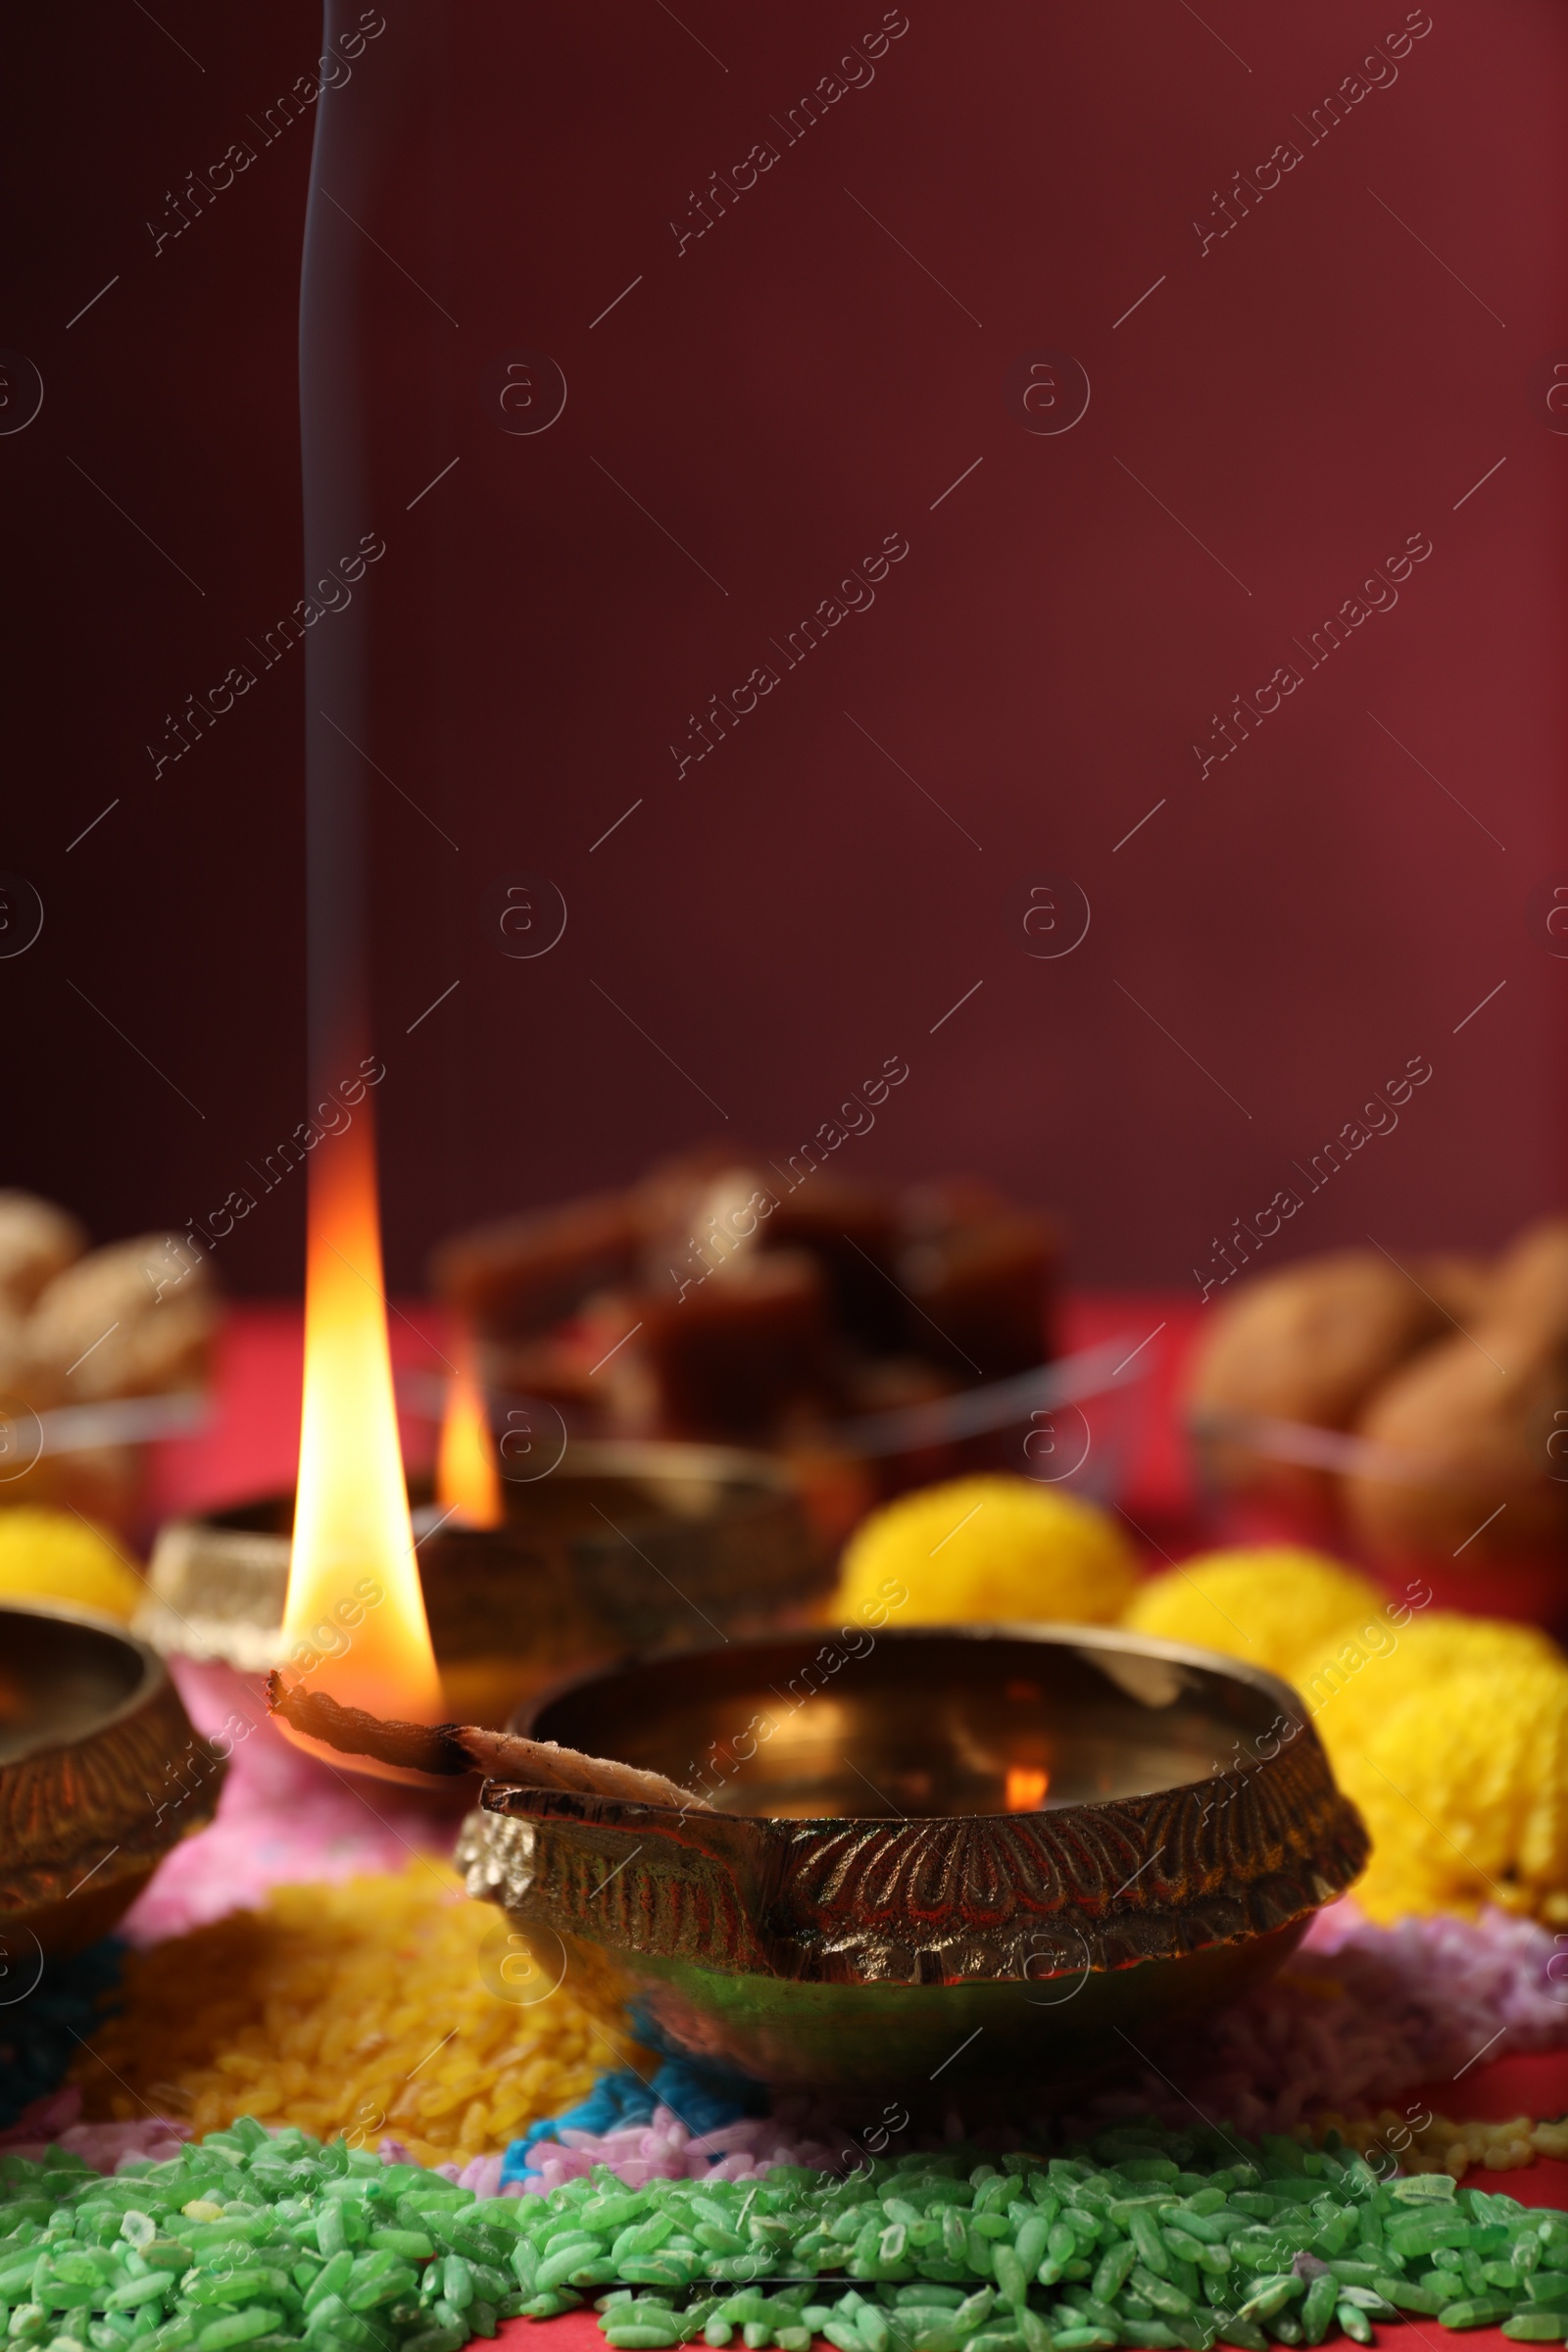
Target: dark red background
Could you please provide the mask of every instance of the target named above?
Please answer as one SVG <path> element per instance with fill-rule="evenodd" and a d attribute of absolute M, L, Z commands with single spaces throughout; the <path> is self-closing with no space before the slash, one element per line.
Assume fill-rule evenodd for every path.
<path fill-rule="evenodd" d="M 909 5 L 909 30 L 710 233 L 678 255 L 668 224 L 882 18 L 878 5 L 514 7 L 383 3 L 388 24 L 333 98 L 344 205 L 322 233 L 355 241 L 370 409 L 366 521 L 388 545 L 359 611 L 374 615 L 371 796 L 391 1278 L 415 1282 L 430 1240 L 459 1220 L 607 1180 L 714 1125 L 794 1147 L 891 1054 L 912 1074 L 837 1164 L 867 1174 L 973 1164 L 1067 1213 L 1087 1279 L 1182 1283 L 1235 1214 L 1250 1214 L 1412 1054 L 1435 1070 L 1403 1114 L 1286 1228 L 1293 1249 L 1351 1238 L 1490 1244 L 1561 1195 L 1563 963 L 1531 931 L 1530 895 L 1568 863 L 1563 835 L 1564 440 L 1547 428 L 1542 367 L 1567 341 L 1563 111 L 1568 31 L 1549 0 L 1435 9 L 1397 75 L 1313 147 L 1297 125 L 1404 16 L 1403 7 L 1133 0 L 1118 11 Z M 1 969 L 12 1134 L 4 1174 L 74 1202 L 103 1235 L 213 1210 L 303 1114 L 303 656 L 296 652 L 156 781 L 145 746 L 301 593 L 295 313 L 313 111 L 269 146 L 248 126 L 311 63 L 316 11 L 120 2 L 108 12 L 14 11 L 4 164 L 12 249 L 0 337 L 43 371 L 43 412 L 0 450 L 13 600 L 4 866 L 43 894 L 43 936 Z M 669 741 L 894 529 L 910 556 L 713 757 L 676 780 Z M 1200 780 L 1192 746 L 1414 531 L 1434 555 L 1237 756 Z M 519 869 L 553 877 L 570 907 L 565 938 L 540 961 L 503 958 L 481 929 L 486 889 Z M 485 368 L 516 348 L 550 352 L 570 386 L 564 416 L 536 438 L 499 432 L 480 402 Z M 1074 354 L 1094 390 L 1072 432 L 1030 434 L 1004 399 L 1009 367 L 1044 348 Z M 302 1194 L 278 1187 L 220 1253 L 237 1287 L 297 1286 Z M 1054 962 L 1022 952 L 1027 890 L 1047 874 L 1074 877 L 1094 908 L 1083 946 Z M 1304 160 L 1234 233 L 1201 253 L 1191 220 L 1288 137 Z M 155 257 L 167 193 L 243 137 L 257 162 Z"/>

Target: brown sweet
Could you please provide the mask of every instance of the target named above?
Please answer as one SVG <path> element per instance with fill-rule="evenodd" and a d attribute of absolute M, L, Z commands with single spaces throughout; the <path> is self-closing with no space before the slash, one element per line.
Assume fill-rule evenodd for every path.
<path fill-rule="evenodd" d="M 1496 1264 L 1476 1256 L 1457 1252 L 1438 1252 L 1409 1260 L 1413 1273 L 1456 1327 L 1465 1329 L 1490 1318 L 1497 1309 Z"/>
<path fill-rule="evenodd" d="M 909 1302 L 905 1322 L 905 1343 L 943 1368 L 978 1379 L 999 1381 L 1033 1368 L 1045 1352 L 1041 1303 L 1048 1292 L 1057 1253 L 1056 1237 L 1045 1221 L 1016 1212 L 999 1211 L 971 1222 L 954 1223 L 911 1240 L 896 1258 L 896 1276 Z"/>
<path fill-rule="evenodd" d="M 634 1208 L 646 1234 L 643 1258 L 647 1286 L 654 1291 L 666 1284 L 677 1293 L 742 1253 L 806 1249 L 820 1267 L 828 1285 L 833 1320 L 854 1346 L 878 1352 L 900 1345 L 906 1309 L 890 1277 L 898 1221 L 895 1198 L 883 1189 L 847 1180 L 819 1167 L 802 1182 L 763 1157 L 721 1143 L 703 1147 L 658 1166 L 634 1189 Z"/>
<path fill-rule="evenodd" d="M 49 1201 L 19 1190 L 0 1191 L 0 1304 L 15 1314 L 26 1314 L 48 1283 L 80 1256 L 88 1245 L 85 1231 L 73 1216 Z"/>
<path fill-rule="evenodd" d="M 777 1186 L 751 1161 L 730 1151 L 704 1149 L 659 1167 L 636 1187 L 630 1199 L 643 1236 L 640 1259 L 642 1287 L 682 1296 L 700 1281 L 763 1247 Z"/>
<path fill-rule="evenodd" d="M 17 1398 L 36 1406 L 38 1400 L 29 1394 L 28 1374 L 32 1367 L 24 1318 L 0 1301 L 0 1398 Z"/>
<path fill-rule="evenodd" d="M 590 1345 L 604 1344 L 602 1369 L 593 1375 L 612 1427 L 620 1433 L 686 1438 L 712 1436 L 755 1439 L 822 1396 L 831 1379 L 827 1289 L 821 1270 L 805 1252 L 777 1250 L 739 1253 L 678 1299 L 672 1292 L 621 1292 L 595 1301 L 585 1318 Z"/>
<path fill-rule="evenodd" d="M 810 1184 L 781 1198 L 760 1231 L 765 1250 L 806 1248 L 822 1267 L 827 1280 L 835 1322 L 855 1346 L 873 1355 L 894 1351 L 903 1343 L 906 1307 L 890 1275 L 897 1224 L 895 1201 L 886 1192 L 817 1172 Z"/>
<path fill-rule="evenodd" d="M 555 1322 L 575 1312 L 587 1297 L 633 1274 L 644 1237 L 632 1200 L 621 1195 L 605 1193 L 533 1214 L 499 1221 L 446 1241 L 434 1253 L 431 1270 L 434 1287 L 485 1339 L 506 1340 L 544 1332 Z"/>
<path fill-rule="evenodd" d="M 1499 1320 L 1520 1323 L 1545 1332 L 1568 1333 L 1568 1218 L 1545 1219 L 1522 1231 L 1496 1262 L 1493 1271 L 1493 1308 Z"/>
<path fill-rule="evenodd" d="M 159 1393 L 198 1384 L 204 1376 L 217 1315 L 215 1292 L 206 1258 L 187 1239 L 156 1232 L 95 1250 L 57 1275 L 41 1294 L 26 1326 L 32 1354 L 59 1378 L 68 1403 Z"/>
<path fill-rule="evenodd" d="M 477 1331 L 487 1379 L 497 1390 L 548 1396 L 580 1428 L 674 1437 L 802 1438 L 806 1424 L 832 1424 L 875 1395 L 925 1397 L 1032 1369 L 1049 1354 L 1048 1318 L 1060 1243 L 1050 1223 L 1014 1208 L 980 1179 L 955 1178 L 898 1193 L 847 1176 L 803 1146 L 786 1163 L 720 1138 L 659 1164 L 627 1191 L 485 1227 L 445 1243 L 431 1264 L 436 1291 Z"/>
<path fill-rule="evenodd" d="M 698 1233 L 706 1196 L 712 1194 L 743 1200 L 762 1179 L 757 1172 L 754 1153 L 726 1139 L 715 1138 L 655 1163 L 630 1189 L 624 1200 L 642 1240 L 646 1271 L 651 1282 L 664 1278 L 666 1259 L 680 1256 Z"/>
<path fill-rule="evenodd" d="M 1459 1557 L 1472 1569 L 1491 1561 L 1556 1554 L 1568 1546 L 1568 1337 L 1520 1322 L 1494 1319 L 1437 1343 L 1388 1380 L 1368 1401 L 1356 1424 L 1357 1435 L 1406 1462 L 1410 1478 L 1357 1474 L 1344 1479 L 1344 1507 L 1353 1532 L 1380 1561 Z"/>
<path fill-rule="evenodd" d="M 484 1385 L 494 1396 L 544 1400 L 578 1418 L 594 1407 L 598 1384 L 591 1374 L 599 1352 L 588 1352 L 588 1336 L 575 1324 L 568 1332 L 515 1340 L 481 1341 L 476 1361 Z"/>
<path fill-rule="evenodd" d="M 1451 1328 L 1438 1303 L 1378 1251 L 1348 1250 L 1320 1255 L 1246 1281 L 1220 1305 L 1197 1353 L 1188 1391 L 1189 1415 L 1200 1428 L 1206 1413 L 1231 1413 L 1308 1424 L 1326 1430 L 1348 1430 L 1373 1390 L 1418 1350 Z M 1224 1485 L 1322 1504 L 1329 1492 L 1326 1474 L 1295 1463 L 1273 1461 L 1220 1436 L 1207 1457 L 1212 1474 Z"/>
<path fill-rule="evenodd" d="M 977 1223 L 1010 1206 L 1003 1194 L 986 1180 L 967 1175 L 924 1180 L 906 1189 L 899 1201 L 901 1230 L 911 1241 L 947 1232 L 957 1225 Z"/>

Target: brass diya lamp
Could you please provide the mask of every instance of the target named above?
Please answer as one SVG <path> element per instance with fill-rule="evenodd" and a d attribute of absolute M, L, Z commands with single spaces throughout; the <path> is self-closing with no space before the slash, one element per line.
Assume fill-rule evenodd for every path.
<path fill-rule="evenodd" d="M 0 1606 L 0 1938 L 8 1999 L 32 1989 L 46 1954 L 75 1951 L 106 1934 L 135 1899 L 168 1850 L 213 1818 L 226 1767 L 218 1745 L 198 1739 L 161 1656 L 107 1616 L 58 1605 L 11 1601 Z"/>
<path fill-rule="evenodd" d="M 897 2090 L 907 2103 L 1048 2094 L 1277 1968 L 1320 1904 L 1345 1891 L 1364 1863 L 1368 1841 L 1294 1694 L 1270 1677 L 1201 1651 L 1081 1626 L 888 1629 L 886 1609 L 852 1627 L 723 1639 L 714 1646 L 612 1662 L 525 1701 L 513 1733 L 442 1721 L 446 1703 L 431 1635 L 439 1583 L 419 1573 L 397 1438 L 368 1121 L 363 1119 L 312 1165 L 301 1458 L 282 1623 L 284 1669 L 269 1697 L 284 1736 L 335 1766 L 422 1786 L 486 1775 L 459 1846 L 471 1892 L 494 1898 L 536 1946 L 612 1961 L 650 2037 L 784 2086 L 829 2092 Z M 729 1555 L 722 1580 L 737 1608 L 755 1599 L 756 1526 Z M 664 1582 L 677 1582 L 591 1491 L 596 1463 L 579 1498 Z M 549 1479 L 567 1533 L 560 1590 L 582 1577 L 559 1464 Z M 498 1647 L 499 1615 L 475 1603 L 471 1639 Z"/>
<path fill-rule="evenodd" d="M 500 1481 L 501 1518 L 477 1526 L 459 1509 L 417 1541 L 418 1585 L 439 1670 L 444 1713 L 502 1723 L 521 1699 L 573 1670 L 638 1650 L 696 1645 L 807 1618 L 832 1586 L 832 1555 L 808 1526 L 792 1474 L 774 1457 L 728 1447 L 665 1443 L 572 1441 L 553 1473 L 523 1486 Z M 165 1525 L 155 1546 L 136 1631 L 162 1652 L 222 1660 L 249 1675 L 286 1661 L 294 1644 L 283 1629 L 296 1498 L 284 1493 Z M 353 1627 L 337 1628 L 333 1604 L 306 1635 L 328 1662 Z M 416 1507 L 426 1493 L 416 1483 L 410 1491 Z"/>
<path fill-rule="evenodd" d="M 404 1711 L 423 1716 L 430 1693 L 423 1625 L 434 1649 L 440 1712 L 499 1725 L 522 1699 L 569 1672 L 641 1649 L 691 1645 L 807 1618 L 832 1584 L 832 1555 L 808 1525 L 792 1473 L 774 1457 L 719 1446 L 568 1441 L 564 1427 L 522 1439 L 511 1425 L 498 1452 L 469 1348 L 462 1343 L 447 1395 L 435 1483 L 406 1482 L 397 1444 L 379 1287 L 357 1278 L 358 1265 L 377 1262 L 372 1166 L 368 1155 L 313 1219 L 333 1213 L 333 1241 L 323 1250 L 313 1231 L 300 1494 L 279 1494 L 165 1525 L 155 1546 L 137 1631 L 163 1653 L 220 1660 L 248 1675 L 285 1663 L 350 1697 L 396 1698 Z M 383 1644 L 392 1681 L 371 1692 L 360 1681 L 370 1644 Z M 300 1549 L 307 1583 L 291 1595 L 291 1561 Z"/>
<path fill-rule="evenodd" d="M 591 1673 L 523 1710 L 515 1730 L 660 1773 L 702 1794 L 702 1809 L 488 1781 L 459 1845 L 471 1893 L 492 1898 L 538 1946 L 607 1955 L 657 2039 L 784 2087 L 946 2100 L 1065 2085 L 1227 2000 L 1280 1966 L 1320 1905 L 1344 1892 L 1364 1866 L 1369 1841 L 1294 1692 L 1270 1676 L 1203 1651 L 1086 1626 L 1005 1626 L 782 1636 Z"/>
<path fill-rule="evenodd" d="M 298 1489 L 166 1525 L 155 1545 L 136 1632 L 163 1654 L 219 1662 L 251 1677 L 276 1666 L 347 1702 L 430 1724 L 445 1715 L 500 1725 L 520 1700 L 570 1672 L 645 1649 L 697 1644 L 810 1617 L 832 1584 L 833 1557 L 805 1515 L 794 1475 L 774 1457 L 721 1446 L 552 1440 L 515 1458 L 512 1428 L 497 1451 L 469 1354 L 461 1352 L 448 1396 L 435 1491 L 407 1481 L 400 1452 L 381 1273 L 372 1132 L 365 1113 L 313 1166 L 307 1268 L 305 1379 Z M 332 1767 L 386 1775 L 387 1767 L 331 1756 Z"/>

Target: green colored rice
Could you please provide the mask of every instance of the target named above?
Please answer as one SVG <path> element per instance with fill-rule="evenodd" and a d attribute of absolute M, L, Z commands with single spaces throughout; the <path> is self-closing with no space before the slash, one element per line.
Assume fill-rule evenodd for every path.
<path fill-rule="evenodd" d="M 0 2156 L 0 2320 L 19 2352 L 455 2352 L 511 2317 L 550 2318 L 595 2298 L 603 2332 L 617 2352 L 662 2352 L 679 2344 L 803 2352 L 820 2335 L 839 2352 L 1193 2352 L 1320 2344 L 1334 2330 L 1370 2344 L 1373 2324 L 1415 2315 L 1453 2330 L 1493 2325 L 1526 2344 L 1568 2340 L 1568 2216 L 1431 2174 L 1384 2180 L 1351 2149 L 1266 2136 L 1258 2146 L 1214 2128 L 1181 2134 L 1131 2122 L 1055 2157 L 1016 2152 L 980 2162 L 971 2148 L 874 2161 L 845 2180 L 787 2165 L 752 2180 L 658 2180 L 630 2188 L 605 2167 L 543 2195 L 483 2199 L 423 2169 L 244 2119 L 163 2164 L 141 2160 L 109 2180 L 56 2149 L 40 2163 Z"/>

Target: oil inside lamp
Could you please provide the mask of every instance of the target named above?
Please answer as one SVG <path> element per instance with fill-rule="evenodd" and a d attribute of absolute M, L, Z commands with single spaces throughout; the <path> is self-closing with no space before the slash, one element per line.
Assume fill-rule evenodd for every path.
<path fill-rule="evenodd" d="M 500 1479 L 481 1384 L 478 1378 L 471 1340 L 464 1333 L 457 1342 L 455 1373 L 448 1390 L 437 1456 L 436 1494 L 439 1508 L 455 1525 L 477 1530 L 501 1527 L 505 1519 Z"/>
<path fill-rule="evenodd" d="M 1050 1774 L 1045 1768 L 1013 1766 L 1006 1771 L 1004 1789 L 1004 1803 L 1007 1813 L 1018 1813 L 1036 1810 L 1043 1804 L 1050 1785 Z"/>
<path fill-rule="evenodd" d="M 435 1723 L 442 1715 L 441 1690 L 420 1587 L 398 1434 L 384 1298 L 372 1124 L 367 1103 L 349 1130 L 326 1144 L 312 1164 L 308 1215 L 305 1362 L 297 1498 L 284 1619 L 285 1673 L 349 1704 L 412 1722 Z M 342 1770 L 344 1757 L 290 1730 L 286 1736 Z M 397 1780 L 416 1777 L 363 1758 L 354 1767 Z"/>

